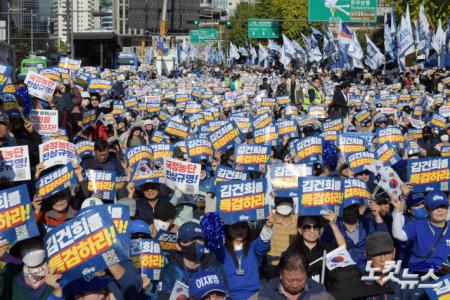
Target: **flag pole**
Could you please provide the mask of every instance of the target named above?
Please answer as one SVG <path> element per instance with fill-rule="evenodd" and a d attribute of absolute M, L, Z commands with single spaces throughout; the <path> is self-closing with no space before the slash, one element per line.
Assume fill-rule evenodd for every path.
<path fill-rule="evenodd" d="M 326 258 L 327 252 L 325 249 L 323 252 L 322 262 L 321 279 L 321 284 L 324 284 L 325 274 L 326 262 Z"/>

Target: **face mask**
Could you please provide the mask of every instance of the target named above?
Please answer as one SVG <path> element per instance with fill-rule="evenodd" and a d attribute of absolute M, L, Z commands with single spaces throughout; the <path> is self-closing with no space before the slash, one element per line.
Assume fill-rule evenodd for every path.
<path fill-rule="evenodd" d="M 187 259 L 191 261 L 198 262 L 203 258 L 205 249 L 205 245 L 197 242 L 195 242 L 187 246 L 181 246 L 182 250 L 182 255 Z"/>
<path fill-rule="evenodd" d="M 36 289 L 43 284 L 44 284 L 45 280 L 44 280 L 47 270 L 47 265 L 46 263 L 38 267 L 31 268 L 25 265 L 23 267 L 23 271 L 25 282 L 29 285 L 33 287 L 33 289 Z"/>
<path fill-rule="evenodd" d="M 281 204 L 276 207 L 276 212 L 281 215 L 285 216 L 290 215 L 293 209 L 291 205 L 289 204 Z"/>
<path fill-rule="evenodd" d="M 441 136 L 440 139 L 442 142 L 448 142 L 449 140 L 449 136 L 445 134 Z"/>
<path fill-rule="evenodd" d="M 157 219 L 154 219 L 154 225 L 157 231 L 163 230 L 164 231 L 168 231 L 169 228 L 171 224 L 169 222 L 165 222 L 161 220 Z"/>
<path fill-rule="evenodd" d="M 359 218 L 359 214 L 358 207 L 355 208 L 351 207 L 352 208 L 348 208 L 344 209 L 343 214 L 343 219 L 346 224 L 352 225 L 356 224 Z"/>
<path fill-rule="evenodd" d="M 415 218 L 416 220 L 425 219 L 427 218 L 427 212 L 425 208 L 423 207 L 419 207 L 421 208 L 416 208 L 412 209 L 412 214 Z"/>

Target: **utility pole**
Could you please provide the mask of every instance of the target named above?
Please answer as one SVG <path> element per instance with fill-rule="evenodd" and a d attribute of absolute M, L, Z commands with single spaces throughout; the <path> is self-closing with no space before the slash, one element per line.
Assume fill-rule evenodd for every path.
<path fill-rule="evenodd" d="M 33 20 L 33 10 L 31 10 L 31 52 L 35 52 L 33 51 L 34 49 L 33 50 L 34 46 L 33 48 L 34 39 L 34 35 Z"/>
<path fill-rule="evenodd" d="M 66 0 L 66 25 L 67 39 L 66 44 L 69 40 L 69 36 L 71 40 L 72 34 L 70 26 L 71 19 L 70 10 L 70 6 L 71 2 L 70 0 Z M 71 43 L 70 49 L 71 53 L 71 57 L 73 57 L 73 50 L 72 45 Z M 70 33 L 70 37 L 69 35 Z"/>
<path fill-rule="evenodd" d="M 10 5 L 8 0 L 7 5 L 7 14 L 8 12 L 7 17 L 7 43 L 10 44 L 10 33 L 11 35 L 10 28 Z"/>

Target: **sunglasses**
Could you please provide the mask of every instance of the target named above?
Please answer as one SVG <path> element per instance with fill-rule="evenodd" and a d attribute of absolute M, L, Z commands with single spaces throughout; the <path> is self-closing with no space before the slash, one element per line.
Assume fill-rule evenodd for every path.
<path fill-rule="evenodd" d="M 358 176 L 359 175 L 365 175 L 369 176 L 371 174 L 370 171 L 366 171 L 368 170 L 355 174 Z"/>
<path fill-rule="evenodd" d="M 306 224 L 302 226 L 302 230 L 305 231 L 306 231 L 310 230 L 319 231 L 321 227 L 319 224 L 313 224 L 315 225 L 310 224 Z"/>

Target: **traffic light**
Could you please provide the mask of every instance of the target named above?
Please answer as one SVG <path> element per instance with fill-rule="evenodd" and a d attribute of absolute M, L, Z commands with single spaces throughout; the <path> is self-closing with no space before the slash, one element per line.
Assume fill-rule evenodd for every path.
<path fill-rule="evenodd" d="M 199 25 L 199 20 L 197 19 L 195 20 L 193 20 L 194 25 Z"/>
<path fill-rule="evenodd" d="M 229 29 L 232 25 L 232 24 L 230 20 L 229 20 L 227 22 L 226 20 L 226 25 Z"/>

